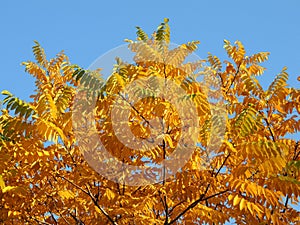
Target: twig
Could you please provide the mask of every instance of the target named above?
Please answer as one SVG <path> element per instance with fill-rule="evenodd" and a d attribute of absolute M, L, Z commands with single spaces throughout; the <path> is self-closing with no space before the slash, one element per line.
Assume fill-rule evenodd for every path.
<path fill-rule="evenodd" d="M 205 198 L 204 197 L 206 194 L 210 186 L 210 183 L 207 187 L 205 193 L 201 195 L 199 199 L 196 200 L 192 203 L 184 210 L 177 216 L 171 221 L 167 224 L 169 225 L 174 223 L 189 210 L 193 208 L 198 205 L 201 201 L 205 201 L 209 199 L 222 194 L 227 192 L 229 190 L 227 189 L 218 193 L 212 195 Z"/>
<path fill-rule="evenodd" d="M 230 152 L 225 158 L 222 164 L 215 175 L 216 178 L 217 176 L 218 175 L 225 164 L 225 163 L 229 157 L 230 156 Z"/>

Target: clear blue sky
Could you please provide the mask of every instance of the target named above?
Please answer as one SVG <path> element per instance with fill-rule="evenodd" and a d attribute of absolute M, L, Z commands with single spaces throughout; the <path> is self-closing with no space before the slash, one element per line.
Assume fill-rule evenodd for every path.
<path fill-rule="evenodd" d="M 65 50 L 71 61 L 83 67 L 87 67 L 99 56 L 111 49 L 123 43 L 124 38 L 135 39 L 135 26 L 141 26 L 147 33 L 152 33 L 165 16 L 170 19 L 171 33 L 171 41 L 178 44 L 193 40 L 200 40 L 201 44 L 197 54 L 204 59 L 209 51 L 224 60 L 223 39 L 227 39 L 233 42 L 240 39 L 250 54 L 260 51 L 271 51 L 269 62 L 264 64 L 268 69 L 262 78 L 264 88 L 270 83 L 275 74 L 280 72 L 283 66 L 287 66 L 290 77 L 289 83 L 299 88 L 300 84 L 296 79 L 300 74 L 300 1 L 296 0 L 281 1 L 277 0 L 227 1 L 187 1 L 159 1 L 155 0 L 147 1 L 95 1 L 69 1 L 65 0 L 39 1 L 35 0 L 19 1 L 0 1 L 0 21 L 1 26 L 0 47 L 1 52 L 0 57 L 1 75 L 0 90 L 7 89 L 23 99 L 27 99 L 34 89 L 34 83 L 32 78 L 24 72 L 24 68 L 19 64 L 24 61 L 33 59 L 31 48 L 34 40 L 38 40 L 45 49 L 48 57 L 52 57 L 61 50 Z"/>
<path fill-rule="evenodd" d="M 178 44 L 193 40 L 200 40 L 201 44 L 197 53 L 201 58 L 205 58 L 208 51 L 224 59 L 223 39 L 227 39 L 233 42 L 238 39 L 243 42 L 249 54 L 261 51 L 271 51 L 269 62 L 264 64 L 268 69 L 264 76 L 263 82 L 265 87 L 270 81 L 284 66 L 288 66 L 290 75 L 290 83 L 299 87 L 300 82 L 296 80 L 300 73 L 300 1 L 295 0 L 283 1 L 276 0 L 272 1 L 260 1 L 256 0 L 248 1 L 200 1 L 159 1 L 155 0 L 147 1 L 75 1 L 60 1 L 56 0 L 50 1 L 39 1 L 35 0 L 17 1 L 0 1 L 1 40 L 0 45 L 1 52 L 0 57 L 1 73 L 0 90 L 7 89 L 18 96 L 25 98 L 32 93 L 34 86 L 33 79 L 24 73 L 24 69 L 19 63 L 33 58 L 31 48 L 34 40 L 38 40 L 45 49 L 48 57 L 52 57 L 61 50 L 65 50 L 71 61 L 83 67 L 87 67 L 99 56 L 109 50 L 123 43 L 124 38 L 135 39 L 135 26 L 141 26 L 147 33 L 152 33 L 159 23 L 166 17 L 170 18 L 172 41 Z"/>

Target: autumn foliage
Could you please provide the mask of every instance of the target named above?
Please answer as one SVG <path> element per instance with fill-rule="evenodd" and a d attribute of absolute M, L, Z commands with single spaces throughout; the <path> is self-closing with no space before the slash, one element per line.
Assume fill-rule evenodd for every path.
<path fill-rule="evenodd" d="M 128 46 L 136 55 L 134 64 L 129 64 L 118 59 L 110 77 L 105 81 L 101 76 L 101 71 L 88 71 L 70 63 L 68 57 L 62 52 L 48 61 L 43 49 L 37 41 L 33 47 L 34 61 L 24 62 L 25 70 L 36 79 L 36 89 L 29 102 L 23 101 L 8 91 L 3 91 L 5 108 L 0 117 L 0 223 L 5 224 L 198 224 L 223 224 L 232 219 L 238 224 L 298 224 L 300 220 L 299 212 L 292 205 L 298 205 L 300 193 L 300 143 L 289 136 L 300 131 L 300 91 L 287 85 L 288 73 L 284 67 L 265 91 L 256 77 L 263 75 L 265 68 L 260 64 L 268 59 L 269 53 L 264 51 L 247 57 L 243 44 L 237 41 L 233 44 L 226 40 L 223 45 L 229 59 L 223 62 L 217 57 L 209 54 L 205 62 L 190 63 L 185 61 L 188 56 L 197 50 L 199 42 L 195 41 L 170 49 L 170 28 L 166 19 L 150 37 L 137 26 L 137 41 L 127 40 Z M 153 138 L 151 131 L 152 121 L 163 121 L 162 129 L 157 146 L 149 151 L 138 151 L 123 144 L 118 138 L 127 133 L 123 130 L 114 131 L 112 120 L 112 106 L 121 96 L 125 102 L 127 97 L 122 92 L 127 85 L 137 80 L 155 78 L 170 79 L 182 88 L 187 95 L 182 99 L 194 103 L 199 130 L 187 129 L 186 134 L 196 139 L 197 145 L 185 164 L 178 171 L 168 176 L 166 169 L 153 166 L 168 158 L 181 143 L 180 139 L 184 133 L 181 126 L 184 122 L 180 115 L 166 98 L 158 97 L 148 89 L 139 89 L 143 92 L 148 91 L 147 96 L 133 105 L 129 105 L 130 115 L 126 125 L 136 137 L 144 140 Z M 120 179 L 104 176 L 100 172 L 108 168 L 96 168 L 88 163 L 86 155 L 92 149 L 80 147 L 81 140 L 73 128 L 78 124 L 84 124 L 84 117 L 74 122 L 74 99 L 79 91 L 85 91 L 85 87 L 91 89 L 96 102 L 93 114 L 100 140 L 107 151 L 116 159 L 124 164 L 140 166 L 146 163 L 151 170 L 144 169 L 145 177 L 160 176 L 158 182 L 132 186 Z M 207 92 L 196 78 L 203 73 L 209 74 L 208 81 L 213 87 L 218 80 L 220 86 L 220 92 Z M 215 115 L 225 114 L 227 119 L 221 122 L 212 112 L 208 94 L 221 100 L 223 108 L 214 105 Z M 207 151 L 214 143 L 221 143 L 210 157 L 208 165 L 204 163 Z M 184 157 L 185 152 L 181 151 L 176 157 Z M 88 130 L 76 130 L 87 134 Z M 223 132 L 217 127 L 225 127 Z M 76 104 L 81 104 L 77 97 Z"/>

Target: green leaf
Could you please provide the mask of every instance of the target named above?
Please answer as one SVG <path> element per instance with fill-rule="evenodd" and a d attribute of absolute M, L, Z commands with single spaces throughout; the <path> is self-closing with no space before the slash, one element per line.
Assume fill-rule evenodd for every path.
<path fill-rule="evenodd" d="M 298 184 L 299 186 L 300 182 L 300 181 L 299 181 L 296 179 L 291 177 L 283 176 L 279 176 L 279 179 L 284 181 L 293 182 L 291 183 Z"/>
<path fill-rule="evenodd" d="M 147 41 L 148 40 L 148 36 L 141 28 L 137 26 L 136 29 L 137 29 L 136 33 L 138 37 L 139 38 L 143 41 Z"/>

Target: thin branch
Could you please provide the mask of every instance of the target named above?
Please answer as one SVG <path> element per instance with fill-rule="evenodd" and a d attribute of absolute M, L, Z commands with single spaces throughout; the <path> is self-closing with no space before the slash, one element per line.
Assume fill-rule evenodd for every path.
<path fill-rule="evenodd" d="M 56 201 L 52 195 L 46 193 L 47 197 L 51 198 L 54 204 L 56 210 L 56 214 L 57 214 L 63 219 L 66 224 L 70 225 L 70 224 L 67 220 L 58 209 L 60 208 L 58 207 L 57 206 Z"/>
<path fill-rule="evenodd" d="M 165 215 L 165 220 L 164 224 L 168 225 L 166 224 L 168 224 L 168 215 L 169 215 L 167 202 L 165 194 L 162 199 L 161 193 L 159 190 L 159 196 L 161 200 L 163 206 L 166 216 Z"/>
<path fill-rule="evenodd" d="M 44 221 L 38 220 L 37 218 L 33 217 L 30 218 L 32 219 L 38 223 L 38 224 L 47 225 L 53 225 L 49 223 Z"/>
<path fill-rule="evenodd" d="M 52 211 L 49 211 L 49 212 L 51 215 L 51 217 L 54 221 L 56 225 L 58 224 L 58 223 L 53 214 Z"/>
<path fill-rule="evenodd" d="M 88 191 L 85 190 L 76 184 L 66 178 L 61 176 L 58 173 L 57 175 L 63 179 L 67 180 L 66 181 L 80 190 L 84 193 L 88 195 L 92 200 L 95 205 L 103 214 L 113 225 L 117 225 L 117 224 L 109 215 L 98 203 L 98 199 L 95 198 L 92 194 L 89 188 L 87 187 L 89 186 L 85 186 L 88 188 Z"/>
<path fill-rule="evenodd" d="M 165 207 L 164 211 L 165 209 L 165 215 L 166 213 L 165 220 L 164 224 L 167 225 L 168 223 L 169 212 L 168 211 L 168 206 L 166 196 L 164 196 Z"/>
<path fill-rule="evenodd" d="M 218 175 L 225 164 L 225 163 L 229 157 L 230 156 L 230 152 L 225 158 L 222 164 L 215 175 L 216 178 L 217 176 Z"/>
<path fill-rule="evenodd" d="M 142 186 L 138 186 L 137 189 L 132 192 L 132 196 L 133 195 L 142 188 Z"/>
<path fill-rule="evenodd" d="M 77 219 L 76 215 L 74 215 L 71 213 L 69 213 L 71 217 L 75 220 L 77 225 L 84 225 L 84 222 L 78 218 Z"/>
<path fill-rule="evenodd" d="M 116 225 L 117 225 L 117 224 L 104 209 L 99 205 L 98 201 L 99 200 L 95 198 L 92 193 L 89 187 L 86 184 L 86 186 L 88 190 L 88 192 L 87 190 L 89 196 L 92 200 L 95 205 L 104 215 L 111 223 L 111 224 Z"/>
<path fill-rule="evenodd" d="M 286 211 L 289 199 L 288 195 L 286 198 L 285 205 L 284 203 L 285 208 L 283 209 L 282 213 L 286 213 L 284 212 Z"/>
<path fill-rule="evenodd" d="M 192 203 L 176 217 L 171 221 L 167 224 L 169 225 L 174 223 L 189 210 L 193 208 L 199 204 L 200 202 L 205 201 L 209 199 L 217 196 L 227 192 L 229 190 L 227 189 L 225 190 L 212 195 L 205 198 L 204 197 L 206 194 L 210 186 L 210 183 L 207 187 L 205 193 L 201 195 L 199 199 L 196 200 Z"/>
<path fill-rule="evenodd" d="M 271 125 L 268 120 L 265 116 L 262 111 L 259 111 L 259 112 L 263 117 L 264 121 L 266 122 L 267 126 L 272 138 L 273 142 L 275 142 L 276 141 L 275 136 L 271 128 Z"/>
<path fill-rule="evenodd" d="M 221 72 L 217 72 L 217 75 L 220 77 L 222 85 L 222 88 L 225 88 L 224 80 L 223 79 L 220 73 Z"/>
<path fill-rule="evenodd" d="M 153 127 L 147 119 L 136 109 L 136 107 L 129 102 L 127 100 L 124 96 L 119 93 L 118 94 L 125 102 L 129 104 L 132 109 L 145 121 L 152 129 Z"/>
<path fill-rule="evenodd" d="M 297 150 L 299 146 L 299 141 L 297 141 L 294 149 L 294 155 L 293 160 L 296 160 L 300 154 L 300 150 L 297 154 Z"/>
<path fill-rule="evenodd" d="M 75 187 L 80 190 L 84 193 L 88 195 L 89 195 L 89 193 L 81 187 L 76 184 L 68 179 L 58 174 L 55 174 L 62 179 L 66 180 L 66 181 Z"/>
<path fill-rule="evenodd" d="M 229 86 L 226 92 L 224 93 L 227 94 L 234 82 L 237 76 L 240 71 L 240 65 L 239 65 L 235 74 L 234 73 L 234 77 Z"/>
<path fill-rule="evenodd" d="M 169 214 L 170 216 L 175 208 L 185 202 L 183 201 L 181 201 L 179 202 L 172 207 L 169 211 Z"/>
<path fill-rule="evenodd" d="M 192 203 L 184 210 L 172 220 L 171 220 L 169 224 L 171 224 L 175 222 L 183 215 L 189 210 L 193 208 L 200 202 L 201 202 L 204 197 L 208 191 L 210 186 L 210 184 L 208 184 L 208 186 L 206 188 L 205 192 L 201 195 L 199 199 L 198 199 Z"/>

